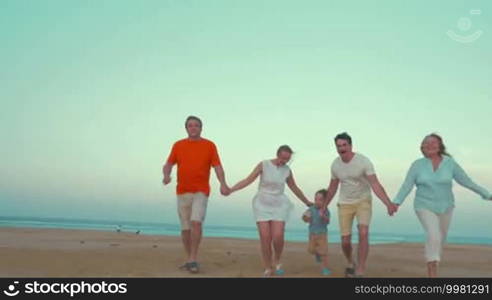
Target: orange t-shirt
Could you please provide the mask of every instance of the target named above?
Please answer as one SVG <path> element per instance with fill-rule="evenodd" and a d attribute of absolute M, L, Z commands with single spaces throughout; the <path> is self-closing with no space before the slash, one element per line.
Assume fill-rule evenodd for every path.
<path fill-rule="evenodd" d="M 198 140 L 192 140 L 187 138 L 177 141 L 173 146 L 167 161 L 169 163 L 178 165 L 176 194 L 203 192 L 208 196 L 210 192 L 209 177 L 210 179 L 210 168 L 221 165 L 216 146 L 212 141 L 202 138 Z"/>

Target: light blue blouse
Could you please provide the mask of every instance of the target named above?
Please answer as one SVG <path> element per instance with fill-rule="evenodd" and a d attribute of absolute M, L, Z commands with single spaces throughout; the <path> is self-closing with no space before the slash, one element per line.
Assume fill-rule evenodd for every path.
<path fill-rule="evenodd" d="M 436 213 L 443 213 L 449 208 L 454 206 L 454 196 L 452 192 L 452 183 L 453 179 L 461 185 L 475 192 L 480 195 L 485 199 L 490 199 L 492 194 L 482 187 L 474 183 L 456 161 L 448 156 L 443 156 L 443 159 L 436 171 L 433 170 L 432 161 L 427 158 L 422 158 L 417 160 L 412 164 L 400 189 L 392 203 L 401 205 L 416 184 L 417 189 L 415 195 L 414 206 L 415 210 L 419 210 L 426 209 Z"/>

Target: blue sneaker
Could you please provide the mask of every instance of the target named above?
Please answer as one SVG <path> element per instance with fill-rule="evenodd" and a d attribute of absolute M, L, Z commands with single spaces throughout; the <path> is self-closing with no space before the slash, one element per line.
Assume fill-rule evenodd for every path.
<path fill-rule="evenodd" d="M 278 264 L 276 267 L 275 274 L 279 276 L 283 276 L 285 273 L 285 271 L 283 269 L 281 264 Z"/>
<path fill-rule="evenodd" d="M 328 276 L 332 274 L 332 272 L 327 268 L 323 268 L 321 273 L 322 273 L 323 276 Z"/>

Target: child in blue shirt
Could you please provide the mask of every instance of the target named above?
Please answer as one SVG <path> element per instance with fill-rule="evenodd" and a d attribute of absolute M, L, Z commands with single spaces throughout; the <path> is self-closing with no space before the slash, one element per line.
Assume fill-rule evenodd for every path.
<path fill-rule="evenodd" d="M 322 209 L 324 200 L 326 196 L 327 190 L 323 189 L 316 192 L 314 205 L 307 209 L 302 218 L 304 222 L 309 223 L 309 241 L 308 252 L 315 255 L 316 261 L 321 264 L 321 271 L 322 275 L 329 276 L 331 272 L 328 267 L 328 249 L 327 228 L 330 218 L 330 213 L 328 209 L 324 210 Z"/>

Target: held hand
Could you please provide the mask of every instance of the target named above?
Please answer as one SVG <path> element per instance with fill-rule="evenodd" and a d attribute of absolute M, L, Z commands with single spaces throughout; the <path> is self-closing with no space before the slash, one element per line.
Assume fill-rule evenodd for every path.
<path fill-rule="evenodd" d="M 231 194 L 231 189 L 225 184 L 220 186 L 220 191 L 223 196 L 227 196 Z"/>
<path fill-rule="evenodd" d="M 302 219 L 305 223 L 310 223 L 311 222 L 311 218 L 307 216 L 303 216 Z"/>
<path fill-rule="evenodd" d="M 170 183 L 171 181 L 171 177 L 167 176 L 165 176 L 162 182 L 163 182 L 164 185 L 166 185 Z"/>
<path fill-rule="evenodd" d="M 388 215 L 392 216 L 394 213 L 394 209 L 392 205 L 392 203 L 390 203 L 386 205 L 387 209 Z"/>
<path fill-rule="evenodd" d="M 388 214 L 391 216 L 393 216 L 395 212 L 396 213 L 398 209 L 398 205 L 397 205 L 393 203 L 389 203 L 387 207 Z"/>
<path fill-rule="evenodd" d="M 397 213 L 399 208 L 399 205 L 393 203 L 394 210 L 393 213 Z"/>

